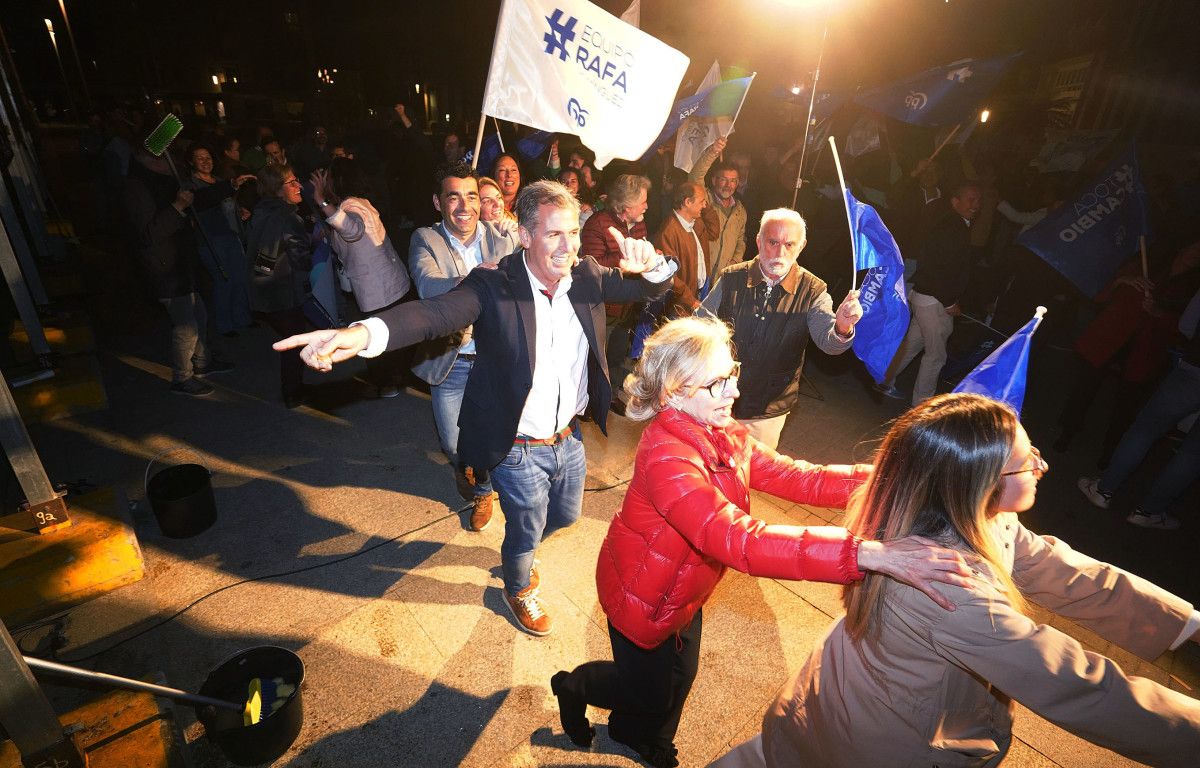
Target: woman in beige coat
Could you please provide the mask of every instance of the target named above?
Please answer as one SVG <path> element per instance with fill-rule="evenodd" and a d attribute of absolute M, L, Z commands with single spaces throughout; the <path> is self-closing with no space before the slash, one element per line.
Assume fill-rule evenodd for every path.
<path fill-rule="evenodd" d="M 1027 617 L 1026 598 L 1075 621 L 1148 661 L 1188 640 L 1200 642 L 1200 615 L 1187 602 L 1134 575 L 1076 552 L 1063 542 L 1027 531 L 1016 514 L 1033 506 L 1037 481 L 1048 468 L 1010 409 L 986 398 L 963 394 L 934 397 L 900 417 L 883 441 L 872 476 L 851 503 L 848 528 L 858 536 L 888 540 L 918 533 L 977 557 L 975 584 L 966 588 L 936 585 L 957 607 L 947 612 L 918 591 L 876 573 L 844 589 L 846 612 L 764 717 L 763 748 L 768 767 L 997 766 L 1010 746 L 1014 701 L 1097 745 L 1156 766 L 1200 765 L 1200 702 L 1143 678 L 1126 676 L 1109 658 L 1087 651 L 1071 637 Z"/>

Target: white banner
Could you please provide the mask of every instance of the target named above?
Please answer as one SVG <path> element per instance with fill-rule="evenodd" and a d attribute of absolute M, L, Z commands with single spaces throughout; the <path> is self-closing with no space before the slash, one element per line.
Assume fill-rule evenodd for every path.
<path fill-rule="evenodd" d="M 732 118 L 728 116 L 713 118 L 691 117 L 684 120 L 676 134 L 675 154 L 673 164 L 679 168 L 690 173 L 698 156 L 718 138 L 728 134 L 732 126 Z M 720 83 L 721 77 L 719 62 L 715 59 L 705 78 L 696 91 L 696 95 Z"/>
<path fill-rule="evenodd" d="M 584 0 L 503 0 L 484 98 L 483 113 L 544 130 L 576 134 L 596 155 L 596 167 L 602 167 L 614 158 L 638 159 L 654 141 L 665 122 L 689 62 L 685 55 Z"/>

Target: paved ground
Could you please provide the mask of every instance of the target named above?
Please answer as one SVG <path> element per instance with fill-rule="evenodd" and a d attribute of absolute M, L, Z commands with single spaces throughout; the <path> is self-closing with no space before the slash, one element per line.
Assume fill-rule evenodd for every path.
<path fill-rule="evenodd" d="M 391 400 L 361 400 L 351 366 L 323 379 L 317 406 L 287 411 L 277 402 L 275 362 L 266 328 L 251 329 L 229 347 L 238 369 L 219 378 L 217 394 L 197 401 L 168 393 L 161 319 L 154 313 L 113 305 L 101 358 L 111 409 L 31 429 L 51 477 L 114 485 L 127 496 L 148 566 L 146 580 L 74 610 L 67 621 L 67 660 L 98 653 L 89 664 L 108 672 L 137 676 L 160 670 L 173 685 L 195 689 L 224 656 L 248 646 L 273 643 L 295 650 L 307 665 L 304 730 L 294 748 L 273 765 L 292 767 L 632 765 L 631 754 L 609 740 L 603 726 L 591 752 L 575 750 L 562 734 L 548 680 L 555 671 L 610 653 L 592 576 L 596 553 L 629 475 L 637 428 L 620 418 L 610 440 L 589 429 L 586 440 L 592 471 L 582 520 L 546 542 L 540 553 L 543 591 L 557 624 L 552 636 L 539 639 L 517 632 L 502 603 L 497 564 L 503 517 L 479 535 L 465 529 L 451 473 L 438 452 L 427 398 L 411 391 Z M 835 587 L 758 579 L 731 572 L 706 609 L 703 659 L 677 740 L 684 766 L 704 766 L 757 732 L 762 711 L 839 611 Z M 1200 603 L 1195 562 L 1200 529 L 1195 488 L 1181 506 L 1184 528 L 1175 535 L 1143 530 L 1087 506 L 1073 485 L 1092 460 L 1082 439 L 1079 455 L 1049 456 L 1053 472 L 1043 480 L 1038 507 L 1027 515 L 1030 526 L 1143 574 Z M 901 404 L 872 397 L 853 358 L 825 359 L 812 353 L 806 399 L 784 433 L 783 449 L 813 461 L 865 459 L 884 422 L 901 411 Z M 161 461 L 198 461 L 213 469 L 219 521 L 191 540 L 168 540 L 159 533 L 141 487 L 147 463 L 165 454 Z M 1091 746 L 1022 711 L 1007 766 L 1115 766 L 1133 763 Z M 1047 349 L 1035 362 L 1026 422 L 1036 444 L 1047 446 L 1054 438 L 1046 427 L 1062 395 L 1062 353 Z M 1200 687 L 1200 653 L 1168 654 L 1155 667 L 1132 659 L 1081 631 L 1083 642 L 1130 662 L 1126 669 L 1188 691 Z M 838 523 L 838 514 L 757 497 L 754 511 L 768 521 Z M 225 765 L 187 709 L 179 709 L 195 763 L 203 767 Z M 76 695 L 54 687 L 51 692 L 64 702 Z"/>

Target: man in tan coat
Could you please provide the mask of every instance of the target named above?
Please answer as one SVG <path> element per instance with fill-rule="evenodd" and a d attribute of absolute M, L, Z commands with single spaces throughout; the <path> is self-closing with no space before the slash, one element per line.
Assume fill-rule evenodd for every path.
<path fill-rule="evenodd" d="M 745 254 L 745 235 L 747 224 L 747 212 L 745 206 L 736 197 L 740 176 L 736 166 L 725 162 L 714 164 L 726 146 L 728 140 L 722 136 L 700 154 L 689 175 L 690 180 L 703 183 L 712 168 L 711 186 L 708 191 L 708 205 L 703 212 L 702 216 L 710 237 L 706 251 L 711 262 L 711 274 L 718 274 L 726 267 L 743 262 Z"/>

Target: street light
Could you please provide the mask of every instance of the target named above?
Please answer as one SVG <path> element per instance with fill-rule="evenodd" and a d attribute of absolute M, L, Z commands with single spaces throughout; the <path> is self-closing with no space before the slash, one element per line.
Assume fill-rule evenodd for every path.
<path fill-rule="evenodd" d="M 828 32 L 828 9 L 826 9 L 822 35 L 816 66 L 814 70 L 810 96 L 810 102 L 804 127 L 803 142 L 801 147 L 799 163 L 795 185 L 793 192 L 792 209 L 796 208 L 799 191 L 802 185 L 802 176 L 809 138 L 809 133 L 811 125 L 820 74 L 820 69 L 823 58 L 823 54 Z M 794 88 L 793 92 L 799 90 Z"/>
<path fill-rule="evenodd" d="M 799 191 L 802 185 L 802 176 L 809 138 L 809 134 L 813 114 L 825 44 L 827 39 L 829 19 L 836 0 L 773 0 L 777 4 L 785 5 L 795 10 L 805 9 L 820 6 L 823 13 L 823 30 L 811 86 L 810 101 L 804 129 L 803 142 L 801 147 L 799 163 L 791 207 L 795 208 Z M 802 89 L 799 84 L 794 84 L 791 90 L 793 95 L 799 95 Z"/>
<path fill-rule="evenodd" d="M 987 123 L 990 116 L 990 110 L 985 108 L 982 111 L 980 115 L 980 123 Z"/>
<path fill-rule="evenodd" d="M 68 104 L 72 112 L 78 117 L 78 112 L 75 107 L 71 93 L 71 91 L 57 43 L 53 22 L 48 18 L 44 18 L 44 22 L 54 50 L 56 59 L 64 84 Z"/>
<path fill-rule="evenodd" d="M 86 76 L 81 64 L 77 46 L 75 42 L 71 25 L 65 4 L 65 0 L 59 0 L 59 5 L 66 27 L 68 39 L 77 67 L 81 80 L 81 85 L 86 102 L 90 103 L 90 93 L 86 81 Z"/>

